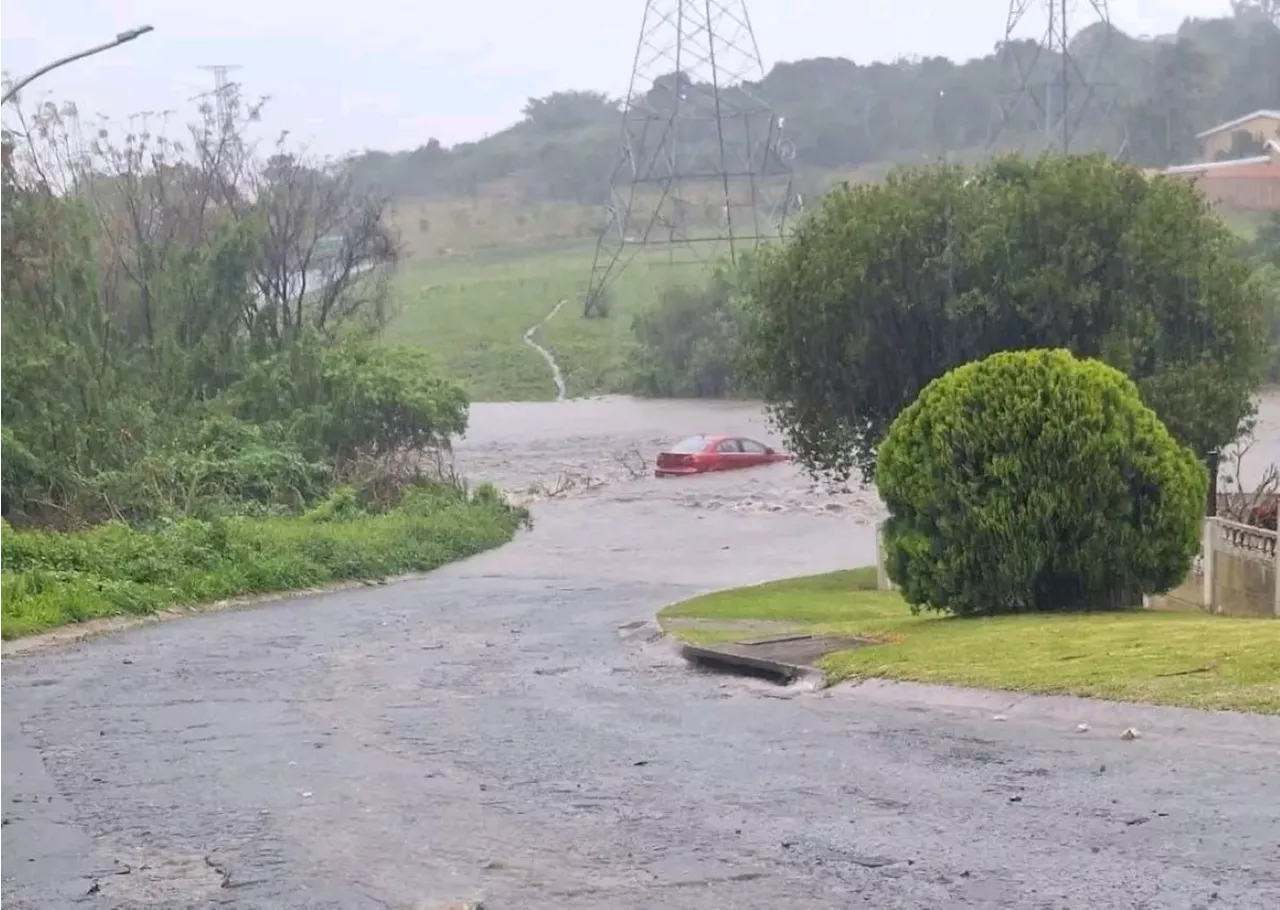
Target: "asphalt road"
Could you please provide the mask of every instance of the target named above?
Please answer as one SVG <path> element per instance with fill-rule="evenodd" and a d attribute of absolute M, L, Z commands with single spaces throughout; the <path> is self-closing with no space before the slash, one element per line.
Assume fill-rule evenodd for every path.
<path fill-rule="evenodd" d="M 885 687 L 798 694 L 692 672 L 659 647 L 628 640 L 618 629 L 696 591 L 867 562 L 874 551 L 870 525 L 847 516 L 702 507 L 617 492 L 538 505 L 536 529 L 510 546 L 416 581 L 141 627 L 93 642 L 5 661 L 3 676 L 3 896 L 6 907 L 435 908 L 482 897 L 488 910 L 838 908 L 1272 908 L 1280 905 L 1280 724 L 1270 719 Z M 1143 731 L 1136 741 L 1119 736 L 1130 725 Z"/>

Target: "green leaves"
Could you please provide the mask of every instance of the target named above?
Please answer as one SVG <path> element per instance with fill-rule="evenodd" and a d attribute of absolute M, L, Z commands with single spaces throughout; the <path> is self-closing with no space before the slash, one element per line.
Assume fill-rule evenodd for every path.
<path fill-rule="evenodd" d="M 419 350 L 384 345 L 364 333 L 348 334 L 336 345 L 315 333 L 303 335 L 285 351 L 255 365 L 228 394 L 228 401 L 241 418 L 258 423 L 278 422 L 290 428 L 291 435 L 314 457 L 345 462 L 362 455 L 383 456 L 429 448 L 447 448 L 452 437 L 465 432 L 469 405 L 460 387 L 435 376 L 430 356 Z"/>
<path fill-rule="evenodd" d="M 1136 386 L 1118 371 L 1095 360 L 1079 360 L 1061 349 L 999 353 L 955 369 L 929 384 L 893 424 L 880 450 L 876 482 L 891 515 L 885 529 L 886 565 L 910 604 L 960 615 L 1136 606 L 1142 594 L 1166 590 L 1182 580 L 1196 551 L 1208 476 L 1192 451 L 1178 444 L 1140 397 Z"/>
<path fill-rule="evenodd" d="M 664 289 L 656 306 L 637 314 L 631 328 L 637 344 L 629 365 L 638 392 L 659 397 L 719 398 L 745 392 L 742 366 L 743 298 L 751 287 L 754 259 L 743 253 L 736 267 L 723 263 L 699 287 L 674 284 Z"/>
<path fill-rule="evenodd" d="M 1009 157 L 974 172 L 943 166 L 897 172 L 881 185 L 842 186 L 800 224 L 784 248 L 765 257 L 749 311 L 748 355 L 754 379 L 797 455 L 811 470 L 843 479 L 856 468 L 867 481 L 874 475 L 877 446 L 891 423 L 926 384 L 954 367 L 999 351 L 1051 346 L 1102 358 L 1135 378 L 1179 439 L 1202 455 L 1232 440 L 1249 412 L 1267 346 L 1262 293 L 1235 252 L 1232 237 L 1187 182 L 1145 175 L 1102 156 L 1048 156 L 1032 161 Z"/>

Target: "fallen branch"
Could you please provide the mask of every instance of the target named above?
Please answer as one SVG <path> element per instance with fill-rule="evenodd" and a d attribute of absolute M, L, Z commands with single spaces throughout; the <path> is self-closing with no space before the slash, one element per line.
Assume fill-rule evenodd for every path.
<path fill-rule="evenodd" d="M 636 447 L 620 452 L 615 452 L 613 457 L 616 463 L 620 465 L 632 481 L 645 478 L 649 474 L 648 463 L 643 454 Z"/>
<path fill-rule="evenodd" d="M 1205 673 L 1213 672 L 1217 670 L 1217 664 L 1185 670 L 1166 673 L 1156 674 L 1156 678 L 1169 678 L 1194 675 Z"/>

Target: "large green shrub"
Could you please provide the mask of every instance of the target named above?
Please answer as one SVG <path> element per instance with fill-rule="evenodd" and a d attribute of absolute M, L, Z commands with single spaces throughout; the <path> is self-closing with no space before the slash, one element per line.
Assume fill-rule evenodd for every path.
<path fill-rule="evenodd" d="M 1048 155 L 1032 161 L 1008 157 L 971 170 L 942 165 L 896 172 L 881 183 L 839 187 L 795 226 L 786 243 L 770 249 L 758 271 L 748 308 L 747 352 L 753 379 L 800 463 L 841 480 L 855 469 L 867 480 L 874 475 L 876 449 L 895 418 L 929 382 L 956 367 L 1003 350 L 1064 347 L 1078 356 L 1100 359 L 1130 376 L 1175 437 L 1204 457 L 1236 439 L 1252 411 L 1267 349 L 1267 305 L 1235 238 L 1192 183 L 1173 177 L 1148 177 L 1133 167 L 1100 155 Z"/>
<path fill-rule="evenodd" d="M 382 344 L 369 333 L 349 333 L 336 343 L 318 333 L 303 333 L 286 351 L 253 364 L 243 379 L 229 390 L 227 397 L 239 417 L 255 423 L 281 423 L 302 446 L 309 457 L 333 459 L 341 464 L 363 454 L 376 456 L 448 446 L 453 437 L 465 433 L 470 405 L 460 387 L 436 375 L 433 362 L 423 350 Z"/>
<path fill-rule="evenodd" d="M 742 345 L 744 330 L 744 299 L 751 285 L 752 257 L 742 254 L 736 266 L 721 262 L 701 284 L 689 285 L 674 284 L 664 289 L 656 305 L 634 317 L 631 329 L 637 343 L 629 362 L 634 389 L 639 394 L 657 397 L 698 398 L 724 398 L 748 392 L 743 382 Z"/>
<path fill-rule="evenodd" d="M 1000 353 L 960 367 L 931 382 L 895 420 L 879 450 L 876 480 L 891 515 L 884 532 L 887 570 L 911 605 L 963 615 L 1134 606 L 1144 593 L 1167 590 L 1183 580 L 1195 553 L 1209 478 L 1193 452 L 1177 443 L 1155 413 L 1142 402 L 1135 384 L 1113 367 L 1058 349 Z"/>

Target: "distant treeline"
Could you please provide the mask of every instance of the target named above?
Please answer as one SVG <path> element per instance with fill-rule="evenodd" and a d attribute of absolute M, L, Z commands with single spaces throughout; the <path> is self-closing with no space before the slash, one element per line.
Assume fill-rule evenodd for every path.
<path fill-rule="evenodd" d="M 820 58 L 777 64 L 761 83 L 744 87 L 785 118 L 786 134 L 795 147 L 794 166 L 803 178 L 819 182 L 831 173 L 891 162 L 911 163 L 983 149 L 997 132 L 1002 146 L 1032 147 L 1044 128 L 1044 110 L 1054 107 L 1054 82 L 1062 61 L 1030 41 L 1008 48 L 1033 75 L 1024 105 L 1010 112 L 1010 56 L 990 55 L 959 64 L 942 57 L 860 65 L 844 58 Z M 1075 36 L 1072 53 L 1093 86 L 1091 101 L 1080 113 L 1074 143 L 1081 150 L 1118 151 L 1122 146 L 1133 162 L 1156 167 L 1195 158 L 1197 132 L 1255 110 L 1280 106 L 1280 33 L 1267 0 L 1237 0 L 1231 17 L 1187 21 L 1172 35 L 1137 40 L 1096 23 Z M 349 161 L 355 180 L 402 197 L 480 196 L 498 181 L 527 201 L 602 202 L 617 155 L 621 102 L 594 91 L 566 91 L 528 101 L 521 121 L 487 139 L 446 148 L 433 139 L 409 153 L 364 152 Z M 1083 83 L 1070 89 L 1078 100 L 1087 92 Z"/>

